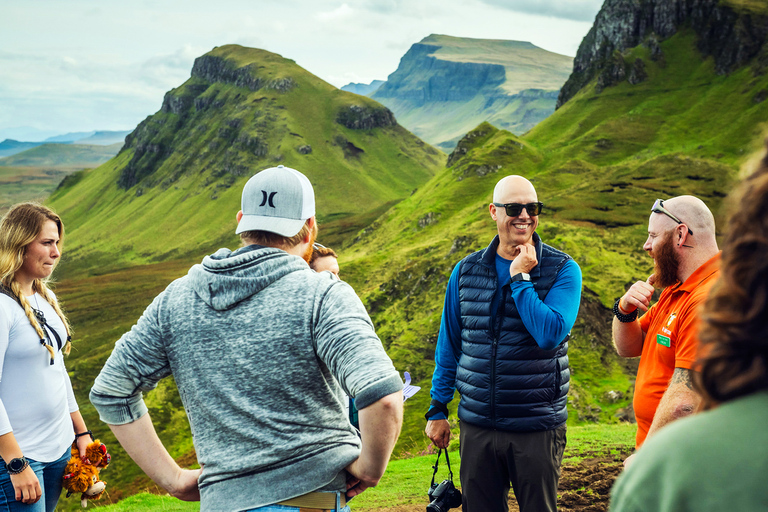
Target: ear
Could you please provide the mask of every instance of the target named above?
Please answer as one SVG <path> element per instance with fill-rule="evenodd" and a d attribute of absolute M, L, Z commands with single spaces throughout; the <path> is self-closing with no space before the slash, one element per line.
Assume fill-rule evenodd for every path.
<path fill-rule="evenodd" d="M 303 243 L 309 243 L 311 240 L 312 231 L 314 227 L 316 221 L 315 216 L 313 216 L 308 219 L 307 219 L 306 223 L 309 228 L 309 229 L 303 240 Z"/>
<path fill-rule="evenodd" d="M 492 219 L 495 221 L 497 220 L 496 207 L 491 202 L 489 205 L 489 211 Z"/>
<path fill-rule="evenodd" d="M 236 215 L 236 218 L 238 225 L 241 220 L 243 216 L 243 213 L 241 209 Z"/>

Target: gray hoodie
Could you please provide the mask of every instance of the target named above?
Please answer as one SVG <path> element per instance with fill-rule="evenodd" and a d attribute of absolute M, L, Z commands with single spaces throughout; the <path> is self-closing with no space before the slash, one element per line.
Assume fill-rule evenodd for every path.
<path fill-rule="evenodd" d="M 202 511 L 236 511 L 271 504 L 316 490 L 345 490 L 345 467 L 360 455 L 360 440 L 346 418 L 345 393 L 355 398 L 359 410 L 402 388 L 402 382 L 375 333 L 367 312 L 351 287 L 332 278 L 330 272 L 314 273 L 302 259 L 277 249 L 252 245 L 233 252 L 223 248 L 191 268 L 188 275 L 175 281 L 151 303 L 132 330 L 121 337 L 94 384 L 89 397 L 105 423 L 120 425 L 134 421 L 147 412 L 141 393 L 153 389 L 159 380 L 173 373 L 189 420 L 198 460 L 204 469 L 199 481 Z"/>

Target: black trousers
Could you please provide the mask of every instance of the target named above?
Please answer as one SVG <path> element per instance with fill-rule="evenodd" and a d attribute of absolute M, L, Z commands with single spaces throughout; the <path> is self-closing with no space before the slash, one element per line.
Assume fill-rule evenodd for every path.
<path fill-rule="evenodd" d="M 460 425 L 460 454 L 461 458 L 460 475 L 463 498 L 463 512 L 508 512 L 508 496 L 511 483 L 521 512 L 556 512 L 557 491 L 563 455 L 566 443 L 566 425 L 553 430 L 538 432 L 512 432 L 480 428 L 462 421 Z"/>

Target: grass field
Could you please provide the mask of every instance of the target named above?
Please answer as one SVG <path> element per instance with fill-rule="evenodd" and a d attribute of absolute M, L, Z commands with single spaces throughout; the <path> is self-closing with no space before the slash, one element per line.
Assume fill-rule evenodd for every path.
<path fill-rule="evenodd" d="M 0 216 L 4 215 L 8 208 L 14 204 L 25 201 L 43 202 L 55 189 L 64 177 L 80 169 L 79 168 L 43 167 L 30 167 L 0 166 Z"/>
<path fill-rule="evenodd" d="M 436 454 L 430 453 L 391 461 L 379 485 L 354 498 L 350 503 L 352 511 L 422 511 L 428 502 L 427 493 L 432 477 Z M 634 444 L 635 426 L 628 424 L 573 427 L 568 428 L 568 443 L 563 462 L 564 474 L 577 473 L 579 468 L 603 464 L 609 464 L 611 460 L 614 465 L 629 452 Z M 103 507 L 104 512 L 185 511 L 199 511 L 199 503 L 183 503 L 169 496 L 145 492 L 125 499 L 116 504 Z M 459 473 L 461 461 L 457 450 L 450 453 L 455 484 L 459 487 Z M 442 456 L 436 480 L 441 481 L 449 476 Z M 569 493 L 576 494 L 577 488 L 572 493 L 568 490 L 559 493 L 561 501 L 566 501 Z M 108 483 L 110 468 L 102 472 L 102 478 Z"/>

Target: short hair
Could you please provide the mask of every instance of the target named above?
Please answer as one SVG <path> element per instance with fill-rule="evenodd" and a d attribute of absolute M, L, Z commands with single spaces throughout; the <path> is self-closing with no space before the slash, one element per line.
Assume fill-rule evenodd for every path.
<path fill-rule="evenodd" d="M 722 256 L 720 276 L 705 303 L 700 334 L 700 371 L 696 376 L 695 383 L 703 398 L 702 407 L 707 409 L 724 402 L 768 388 L 768 260 L 765 256 L 768 251 L 768 153 L 755 170 L 732 195 L 734 207 L 728 221 Z"/>
<path fill-rule="evenodd" d="M 318 243 L 313 243 L 313 249 L 312 254 L 308 263 L 312 267 L 313 263 L 319 258 L 324 257 L 331 256 L 338 259 L 337 253 L 331 249 Z"/>
<path fill-rule="evenodd" d="M 301 243 L 310 232 L 309 224 L 305 223 L 297 234 L 291 237 L 286 237 L 272 232 L 260 230 L 248 231 L 240 233 L 240 237 L 244 244 L 254 244 L 271 247 L 284 248 L 286 249 L 294 247 Z M 312 230 L 317 234 L 317 223 L 314 223 Z"/>

